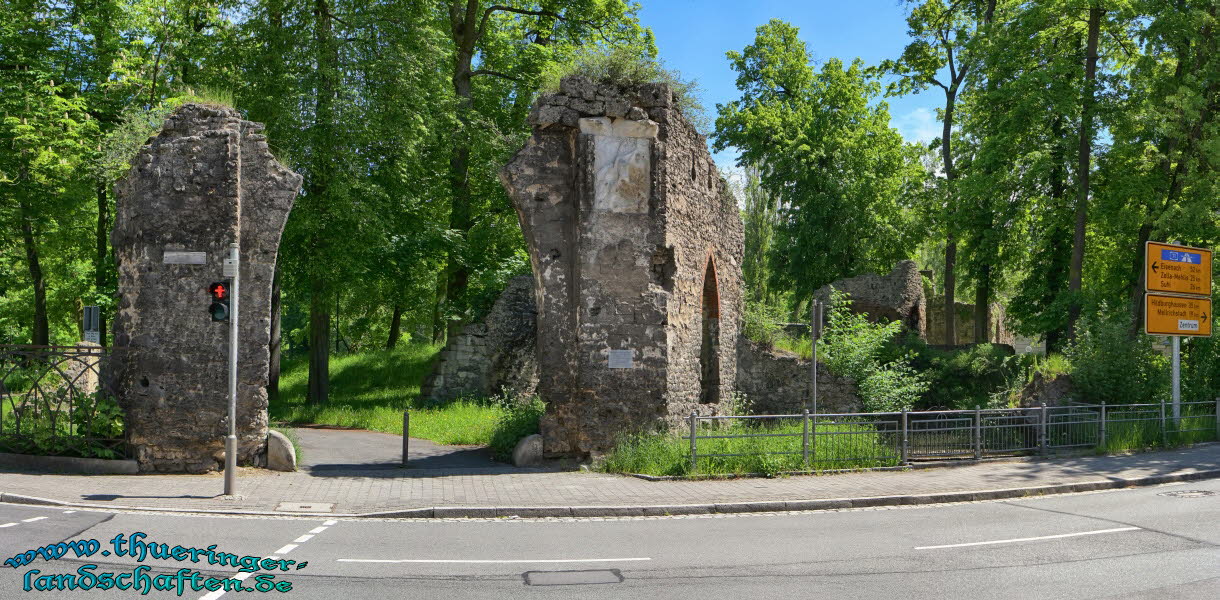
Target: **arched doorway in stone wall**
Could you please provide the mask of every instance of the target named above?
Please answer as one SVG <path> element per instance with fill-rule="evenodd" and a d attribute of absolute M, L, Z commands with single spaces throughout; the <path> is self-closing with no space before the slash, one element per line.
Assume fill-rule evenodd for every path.
<path fill-rule="evenodd" d="M 717 403 L 720 399 L 720 361 L 719 294 L 714 259 L 709 255 L 704 273 L 702 300 L 702 316 L 700 356 L 700 403 Z"/>

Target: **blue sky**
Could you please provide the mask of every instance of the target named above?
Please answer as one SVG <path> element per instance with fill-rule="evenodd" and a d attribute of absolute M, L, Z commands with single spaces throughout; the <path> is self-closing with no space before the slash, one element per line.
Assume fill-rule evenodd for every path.
<path fill-rule="evenodd" d="M 739 96 L 734 84 L 735 76 L 724 54 L 729 50 L 739 50 L 753 42 L 756 28 L 775 17 L 797 26 L 816 64 L 834 56 L 848 62 L 857 56 L 870 66 L 899 56 L 908 41 L 904 10 L 897 0 L 849 0 L 842 2 L 814 0 L 639 0 L 642 5 L 639 19 L 655 33 L 660 54 L 667 67 L 681 72 L 684 77 L 696 79 L 703 88 L 702 101 L 714 119 L 716 103 L 728 103 Z M 893 126 L 909 141 L 928 141 L 941 132 L 935 109 L 943 104 L 943 97 L 937 88 L 912 96 L 888 98 Z M 736 155 L 728 152 L 715 156 L 723 167 L 728 167 Z"/>

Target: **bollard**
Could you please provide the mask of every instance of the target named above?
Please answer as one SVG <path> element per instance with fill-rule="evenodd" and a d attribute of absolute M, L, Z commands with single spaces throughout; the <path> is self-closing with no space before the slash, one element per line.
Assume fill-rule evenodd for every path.
<path fill-rule="evenodd" d="M 803 466 L 808 470 L 810 466 L 810 460 L 809 417 L 810 414 L 808 409 L 803 410 Z"/>
<path fill-rule="evenodd" d="M 689 425 L 691 474 L 697 473 L 697 415 L 693 410 L 689 418 Z"/>
<path fill-rule="evenodd" d="M 404 468 L 406 465 L 407 447 L 411 442 L 411 413 L 403 410 L 403 464 Z"/>

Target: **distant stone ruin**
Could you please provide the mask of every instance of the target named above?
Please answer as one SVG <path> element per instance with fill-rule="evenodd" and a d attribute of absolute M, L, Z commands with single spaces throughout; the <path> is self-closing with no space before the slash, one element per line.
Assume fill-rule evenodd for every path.
<path fill-rule="evenodd" d="M 920 271 L 914 261 L 904 260 L 898 263 L 890 273 L 884 276 L 869 274 L 838 280 L 817 290 L 813 296 L 829 306 L 831 286 L 838 291 L 848 293 L 852 302 L 851 307 L 852 312 L 865 314 L 873 321 L 901 321 L 907 329 L 918 333 L 921 337 L 925 336 L 927 327 L 926 305 Z"/>
<path fill-rule="evenodd" d="M 232 242 L 239 241 L 241 257 L 238 410 L 239 464 L 264 465 L 267 434 L 267 386 L 269 359 L 271 283 L 281 234 L 302 179 L 271 156 L 260 124 L 244 121 L 235 110 L 188 103 L 174 112 L 132 162 L 130 173 L 119 183 L 112 242 L 118 264 L 120 301 L 115 326 L 116 391 L 125 414 L 128 436 L 142 471 L 207 472 L 222 467 L 227 424 L 229 323 L 210 321 L 208 285 L 225 281 L 222 266 Z"/>
<path fill-rule="evenodd" d="M 659 83 L 624 90 L 573 76 L 562 80 L 560 92 L 540 98 L 529 115 L 534 135 L 501 172 L 501 178 L 517 209 L 530 254 L 538 300 L 538 392 L 549 406 L 541 424 L 545 454 L 578 455 L 609 448 L 619 433 L 674 425 L 693 411 L 708 415 L 724 411 L 736 382 L 735 352 L 742 301 L 741 281 L 742 227 L 737 207 L 708 152 L 705 140 L 681 114 L 672 89 Z"/>

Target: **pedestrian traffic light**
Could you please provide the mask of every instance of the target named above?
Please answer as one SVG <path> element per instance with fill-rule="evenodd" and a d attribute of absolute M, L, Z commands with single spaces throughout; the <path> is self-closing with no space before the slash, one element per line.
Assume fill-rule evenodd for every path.
<path fill-rule="evenodd" d="M 213 321 L 227 321 L 229 318 L 230 304 L 230 290 L 228 284 L 221 282 L 210 284 L 208 290 L 211 300 L 209 312 Z"/>

